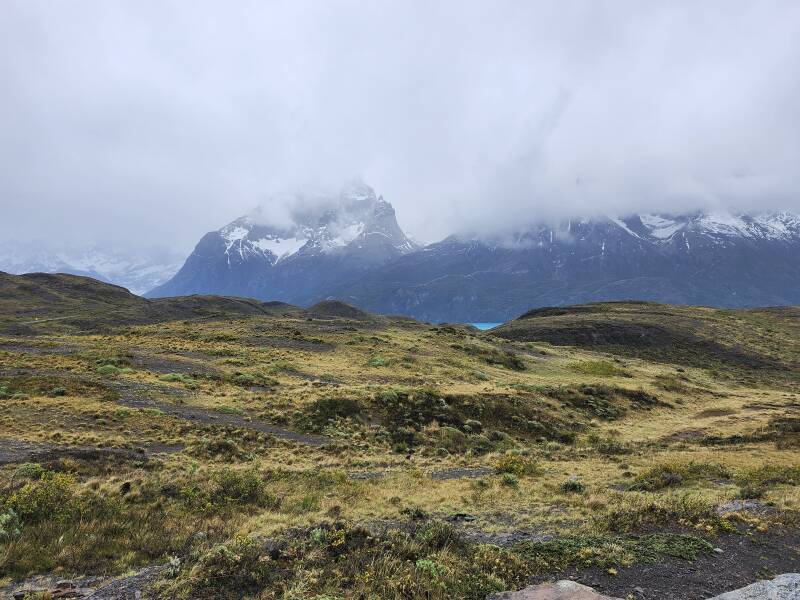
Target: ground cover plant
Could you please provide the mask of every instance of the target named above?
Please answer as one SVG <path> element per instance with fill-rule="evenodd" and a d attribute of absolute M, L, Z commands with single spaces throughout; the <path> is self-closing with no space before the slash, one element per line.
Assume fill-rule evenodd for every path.
<path fill-rule="evenodd" d="M 667 573 L 684 563 L 712 570 L 717 549 L 735 553 L 757 546 L 741 573 L 744 578 L 793 558 L 800 500 L 796 322 L 781 311 L 727 311 L 650 305 L 664 328 L 679 328 L 691 317 L 706 340 L 729 348 L 721 354 L 714 345 L 620 351 L 610 338 L 598 347 L 573 334 L 555 339 L 554 328 L 572 333 L 575 319 L 613 319 L 615 337 L 627 321 L 636 332 L 648 317 L 647 304 L 616 304 L 523 319 L 549 319 L 548 336 L 479 332 L 465 325 L 440 326 L 338 310 L 316 315 L 289 307 L 276 314 L 254 302 L 232 309 L 222 301 L 185 311 L 179 301 L 153 307 L 94 286 L 90 303 L 74 299 L 74 288 L 52 292 L 70 318 L 31 324 L 24 312 L 37 309 L 36 296 L 5 296 L 0 325 L 0 575 L 9 590 L 36 576 L 122 578 L 154 564 L 163 567 L 145 592 L 154 598 L 477 598 L 544 578 L 593 577 L 624 598 L 627 572 L 655 568 Z"/>

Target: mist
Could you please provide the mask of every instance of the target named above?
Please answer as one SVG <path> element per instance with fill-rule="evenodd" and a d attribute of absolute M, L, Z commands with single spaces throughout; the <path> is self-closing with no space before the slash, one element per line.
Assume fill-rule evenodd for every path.
<path fill-rule="evenodd" d="M 491 234 L 534 221 L 600 213 L 677 212 L 702 208 L 737 210 L 800 209 L 800 5 L 796 2 L 535 2 L 325 2 L 87 1 L 5 0 L 0 6 L 0 231 L 3 240 L 53 239 L 127 245 L 160 245 L 187 252 L 205 231 L 218 228 L 260 205 L 268 212 L 275 196 L 294 189 L 333 188 L 358 176 L 395 206 L 400 223 L 413 237 L 427 242 L 461 231 Z"/>

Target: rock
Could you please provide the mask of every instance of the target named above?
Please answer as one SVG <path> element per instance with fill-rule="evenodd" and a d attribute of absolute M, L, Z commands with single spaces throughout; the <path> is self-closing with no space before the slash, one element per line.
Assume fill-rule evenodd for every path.
<path fill-rule="evenodd" d="M 555 583 L 530 586 L 521 590 L 513 592 L 503 592 L 487 596 L 487 600 L 622 600 L 600 594 L 593 589 L 573 581 L 563 580 Z"/>
<path fill-rule="evenodd" d="M 716 554 L 723 554 L 724 552 L 725 551 L 721 548 L 717 547 L 713 549 L 713 552 Z"/>
<path fill-rule="evenodd" d="M 772 580 L 759 581 L 746 587 L 716 596 L 709 600 L 796 600 L 800 599 L 800 573 L 781 574 Z"/>
<path fill-rule="evenodd" d="M 70 588 L 65 588 L 52 590 L 49 597 L 53 600 L 57 600 L 77 598 L 88 598 L 94 594 L 94 588 L 84 588 L 72 587 Z"/>
<path fill-rule="evenodd" d="M 466 513 L 456 513 L 449 516 L 445 519 L 451 522 L 471 522 L 476 520 L 476 517 L 470 514 Z"/>
<path fill-rule="evenodd" d="M 716 507 L 717 514 L 721 516 L 737 512 L 750 511 L 755 511 L 764 508 L 764 504 L 756 500 L 750 499 L 741 499 L 739 500 L 732 500 L 721 504 Z"/>
<path fill-rule="evenodd" d="M 60 580 L 55 583 L 55 588 L 64 590 L 69 589 L 73 589 L 77 587 L 74 581 L 67 580 Z"/>
<path fill-rule="evenodd" d="M 148 588 L 171 567 L 168 563 L 165 565 L 156 565 L 145 568 L 131 576 L 120 578 L 108 584 L 97 589 L 91 597 L 94 600 L 135 600 L 141 597 L 141 591 Z"/>

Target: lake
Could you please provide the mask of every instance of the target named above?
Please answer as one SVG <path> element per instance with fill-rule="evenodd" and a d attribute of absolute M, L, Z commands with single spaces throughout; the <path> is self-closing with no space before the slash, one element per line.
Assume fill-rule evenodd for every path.
<path fill-rule="evenodd" d="M 469 324 L 481 330 L 487 330 L 499 326 L 503 324 L 502 322 L 485 322 L 481 323 L 471 323 Z"/>

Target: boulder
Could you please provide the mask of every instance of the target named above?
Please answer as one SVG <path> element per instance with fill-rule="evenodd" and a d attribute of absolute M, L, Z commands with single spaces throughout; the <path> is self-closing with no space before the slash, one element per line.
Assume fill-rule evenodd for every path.
<path fill-rule="evenodd" d="M 553 583 L 536 585 L 512 592 L 504 592 L 487 596 L 487 600 L 619 600 L 621 599 L 602 595 L 591 588 L 570 580 L 563 580 Z"/>
<path fill-rule="evenodd" d="M 716 596 L 709 600 L 796 600 L 800 599 L 800 573 L 790 573 L 780 575 L 771 580 L 762 580 L 740 589 L 729 592 Z"/>

